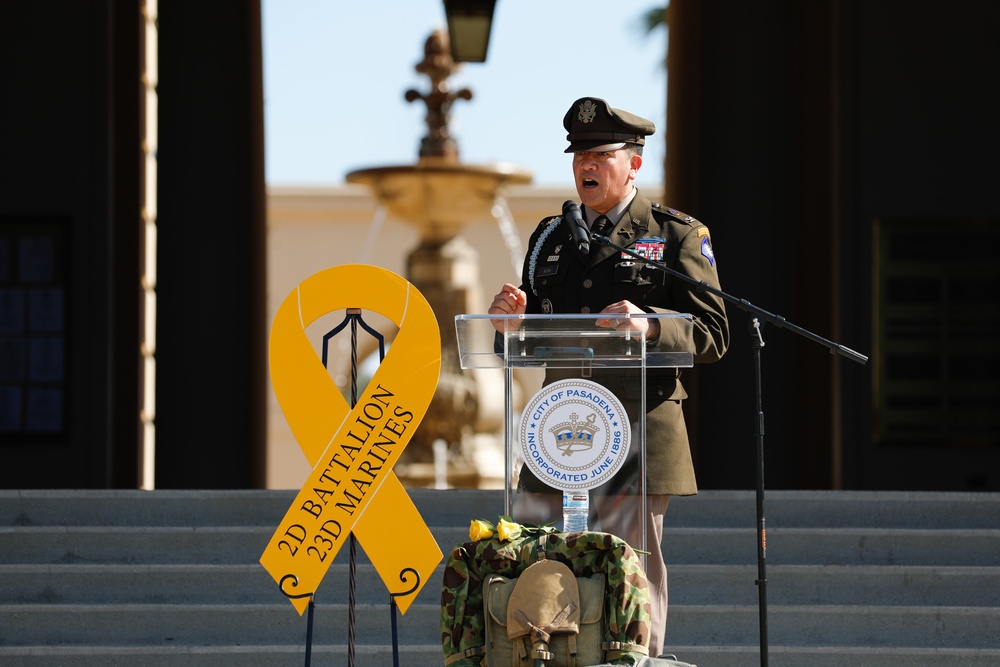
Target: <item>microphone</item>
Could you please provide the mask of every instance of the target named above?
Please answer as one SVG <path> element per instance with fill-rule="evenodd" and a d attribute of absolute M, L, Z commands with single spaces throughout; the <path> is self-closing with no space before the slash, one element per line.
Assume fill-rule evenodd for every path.
<path fill-rule="evenodd" d="M 567 200 L 563 205 L 562 209 L 563 213 L 563 218 L 567 221 L 578 249 L 583 255 L 588 255 L 590 248 L 590 236 L 586 224 L 583 219 L 579 206 L 573 200 Z"/>

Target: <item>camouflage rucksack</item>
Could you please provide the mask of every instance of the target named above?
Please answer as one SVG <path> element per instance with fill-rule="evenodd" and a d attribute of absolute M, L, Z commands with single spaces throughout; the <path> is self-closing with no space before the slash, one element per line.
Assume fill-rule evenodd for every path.
<path fill-rule="evenodd" d="M 519 577 L 511 579 L 495 574 L 489 575 L 484 582 L 484 600 L 487 667 L 533 667 L 539 659 L 548 667 L 572 667 L 597 664 L 603 660 L 602 637 L 603 604 L 605 593 L 605 575 L 577 578 L 565 563 L 545 559 L 530 565 Z"/>
<path fill-rule="evenodd" d="M 542 655 L 552 653 L 550 665 L 575 663 L 579 667 L 605 662 L 635 664 L 647 654 L 650 626 L 650 604 L 647 581 L 637 554 L 624 540 L 610 534 L 593 532 L 561 534 L 551 528 L 537 529 L 505 542 L 493 537 L 460 545 L 450 553 L 443 578 L 441 629 L 445 665 L 452 667 L 476 667 L 499 664 L 491 654 L 488 664 L 482 661 L 491 650 L 487 635 L 501 651 L 504 665 L 534 664 L 534 658 L 526 655 L 527 662 L 519 663 L 514 659 L 536 650 Z M 570 590 L 558 608 L 517 602 L 528 623 L 513 621 L 518 610 L 508 606 L 519 577 L 535 564 L 547 560 L 564 565 L 576 580 L 580 597 L 574 597 L 572 584 L 562 587 Z M 531 626 L 544 631 L 546 627 L 555 627 L 554 641 L 536 649 L 533 641 L 524 642 L 533 632 Z M 545 618 L 545 614 L 558 616 L 571 602 L 579 605 L 579 612 L 567 612 L 567 619 Z M 570 662 L 557 662 L 556 647 Z M 488 613 L 484 600 L 488 589 L 492 613 Z M 559 569 L 549 566 L 554 577 Z M 537 597 L 551 597 L 550 591 Z M 495 627 L 486 630 L 490 621 Z M 577 629 L 571 630 L 575 618 Z"/>

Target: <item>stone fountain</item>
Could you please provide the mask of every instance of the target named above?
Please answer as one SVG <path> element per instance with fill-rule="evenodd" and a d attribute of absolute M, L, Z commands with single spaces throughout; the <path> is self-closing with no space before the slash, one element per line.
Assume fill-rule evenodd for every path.
<path fill-rule="evenodd" d="M 496 432 L 502 428 L 502 392 L 475 374 L 460 369 L 456 347 L 454 318 L 458 313 L 483 312 L 485 302 L 479 290 L 478 252 L 460 235 L 463 226 L 475 220 L 489 219 L 494 205 L 507 185 L 531 183 L 531 172 L 510 164 L 469 165 L 461 163 L 457 143 L 449 129 L 451 105 L 457 100 L 472 100 L 472 93 L 467 87 L 453 92 L 448 81 L 460 66 L 452 60 L 446 33 L 438 29 L 425 41 L 424 58 L 414 69 L 430 79 L 430 89 L 423 93 L 411 89 L 404 94 L 407 102 L 425 102 L 427 133 L 421 140 L 418 161 L 411 165 L 375 167 L 350 172 L 346 177 L 347 182 L 367 185 L 390 215 L 413 225 L 420 231 L 420 241 L 407 260 L 407 279 L 425 296 L 435 312 L 441 333 L 442 363 L 439 385 L 427 414 L 396 467 L 397 474 L 406 486 L 425 486 L 435 483 L 435 458 L 440 466 L 442 456 L 447 456 L 447 481 L 450 486 L 479 486 L 484 476 L 476 467 L 473 449 L 476 432 Z"/>

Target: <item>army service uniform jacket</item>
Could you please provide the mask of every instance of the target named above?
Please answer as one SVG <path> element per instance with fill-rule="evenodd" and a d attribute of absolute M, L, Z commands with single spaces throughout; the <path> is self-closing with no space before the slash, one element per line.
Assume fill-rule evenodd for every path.
<path fill-rule="evenodd" d="M 730 342 L 724 300 L 610 247 L 593 243 L 588 256 L 578 251 L 568 224 L 557 216 L 544 219 L 532 234 L 523 268 L 521 289 L 528 294 L 526 313 L 597 314 L 608 305 L 626 299 L 649 313 L 691 313 L 692 319 L 661 319 L 661 331 L 657 340 L 649 342 L 649 349 L 692 352 L 695 363 L 710 363 L 722 358 Z M 698 491 L 680 402 L 687 397 L 677 369 L 647 369 L 647 493 L 651 495 L 692 495 Z M 653 249 L 662 248 L 662 264 L 718 289 L 719 281 L 708 229 L 689 215 L 649 202 L 639 191 L 615 227 L 606 235 L 614 243 L 635 252 L 639 240 L 653 239 Z M 590 379 L 610 388 L 621 400 L 636 425 L 639 395 L 639 370 L 594 370 Z M 545 380 L 547 384 L 566 376 L 549 371 Z M 529 480 L 525 488 L 533 489 L 538 480 Z"/>

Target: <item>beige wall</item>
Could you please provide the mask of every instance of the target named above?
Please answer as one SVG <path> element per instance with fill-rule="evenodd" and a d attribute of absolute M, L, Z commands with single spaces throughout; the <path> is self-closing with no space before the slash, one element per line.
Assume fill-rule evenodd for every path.
<path fill-rule="evenodd" d="M 375 225 L 377 204 L 364 186 L 340 185 L 324 187 L 272 187 L 268 189 L 267 220 L 267 321 L 269 326 L 279 305 L 299 282 L 328 267 L 353 263 L 374 264 L 405 276 L 406 258 L 419 241 L 416 227 L 388 217 Z M 471 220 L 461 235 L 479 254 L 479 279 L 483 303 L 476 312 L 485 312 L 489 302 L 503 282 L 520 282 L 513 258 L 495 219 Z M 309 466 L 294 440 L 273 394 L 268 392 L 267 488 L 299 488 L 309 472 Z M 507 199 L 522 247 L 515 249 L 519 263 L 530 235 L 541 218 L 560 212 L 563 201 L 577 197 L 572 188 L 537 188 L 530 186 L 511 186 Z M 661 190 L 642 187 L 647 196 L 657 199 Z"/>

